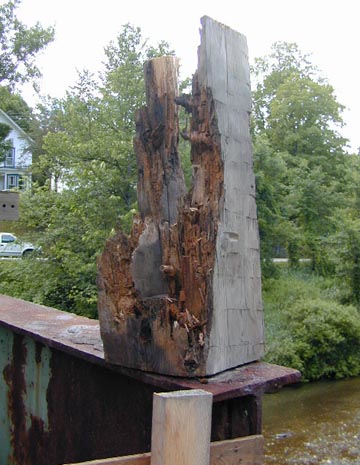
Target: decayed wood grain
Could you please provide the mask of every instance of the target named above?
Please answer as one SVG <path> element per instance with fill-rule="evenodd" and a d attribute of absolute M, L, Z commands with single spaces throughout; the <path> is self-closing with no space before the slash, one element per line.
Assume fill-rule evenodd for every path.
<path fill-rule="evenodd" d="M 212 308 L 211 280 L 215 261 L 215 245 L 219 212 L 219 201 L 223 194 L 223 169 L 211 91 L 205 88 L 200 88 L 195 77 L 193 87 L 191 131 L 187 137 L 191 140 L 194 171 L 192 190 L 186 194 L 177 148 L 179 134 L 176 103 L 177 87 L 175 80 L 177 61 L 169 56 L 148 62 L 145 69 L 147 96 L 147 107 L 140 110 L 137 119 L 137 133 L 134 144 L 136 150 L 139 174 L 138 191 L 140 216 L 134 221 L 132 233 L 129 238 L 120 232 L 108 242 L 99 262 L 99 306 L 100 320 L 106 356 L 110 361 L 132 367 L 164 373 L 182 375 L 205 374 L 206 355 L 207 325 Z"/>
<path fill-rule="evenodd" d="M 111 362 L 134 368 L 180 376 L 206 376 L 258 359 L 263 354 L 263 338 L 259 246 L 255 198 L 255 189 L 249 128 L 250 94 L 246 41 L 243 36 L 208 18 L 202 18 L 202 41 L 199 50 L 199 65 L 193 79 L 192 95 L 179 97 L 177 93 L 177 60 L 172 57 L 164 57 L 149 61 L 145 67 L 147 105 L 138 112 L 134 145 L 138 164 L 138 192 L 139 216 L 135 219 L 130 238 L 120 232 L 108 242 L 99 261 L 99 316 L 106 358 Z M 190 141 L 193 176 L 191 190 L 186 194 L 177 148 L 179 136 L 178 104 L 183 105 L 191 115 L 190 129 L 181 135 Z"/>
<path fill-rule="evenodd" d="M 251 436 L 218 442 L 214 442 L 210 444 L 210 465 L 263 465 L 263 457 L 264 439 L 262 435 Z M 151 453 L 128 456 L 83 462 L 76 465 L 150 465 L 151 461 Z"/>

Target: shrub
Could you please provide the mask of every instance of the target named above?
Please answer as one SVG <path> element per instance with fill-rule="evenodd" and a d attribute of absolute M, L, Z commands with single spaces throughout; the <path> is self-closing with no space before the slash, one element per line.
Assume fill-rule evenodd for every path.
<path fill-rule="evenodd" d="M 96 269 L 95 263 L 87 266 L 78 266 L 78 273 L 69 274 L 68 269 L 55 261 L 49 260 L 38 260 L 35 258 L 30 257 L 25 260 L 3 260 L 1 264 L 0 275 L 0 293 L 6 294 L 15 297 L 36 303 L 75 313 L 92 318 L 97 318 L 97 291 L 95 283 Z"/>
<path fill-rule="evenodd" d="M 293 367 L 299 369 L 302 373 L 304 381 L 326 378 L 343 378 L 360 374 L 360 317 L 359 312 L 354 306 L 346 306 L 329 299 L 330 291 L 326 289 L 325 281 L 320 278 L 312 278 L 291 274 L 283 277 L 278 284 L 278 304 L 273 300 L 277 287 L 274 283 L 270 292 L 265 293 L 265 313 L 267 344 L 266 360 L 270 362 Z M 323 287 L 319 286 L 322 281 Z"/>

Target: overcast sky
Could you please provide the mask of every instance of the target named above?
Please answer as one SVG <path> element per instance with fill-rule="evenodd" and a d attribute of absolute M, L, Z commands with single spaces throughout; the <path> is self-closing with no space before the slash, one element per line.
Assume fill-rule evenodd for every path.
<path fill-rule="evenodd" d="M 175 2 L 163 0 L 23 0 L 18 13 L 22 21 L 30 26 L 39 20 L 44 26 L 55 25 L 56 39 L 38 60 L 42 71 L 41 92 L 53 96 L 61 96 L 76 81 L 77 71 L 86 68 L 96 72 L 102 64 L 104 47 L 120 33 L 122 25 L 128 22 L 141 28 L 143 34 L 153 44 L 165 39 L 176 52 L 181 61 L 184 76 L 192 74 L 196 70 L 197 50 L 199 39 L 200 17 L 207 15 L 246 35 L 248 41 L 250 60 L 268 53 L 272 44 L 276 41 L 296 42 L 304 53 L 310 53 L 314 64 L 318 66 L 334 87 L 339 101 L 347 107 L 344 117 L 347 126 L 342 132 L 345 137 L 349 138 L 352 149 L 356 150 L 360 145 L 359 123 L 360 119 L 359 38 L 358 0 L 250 0 L 246 1 L 216 0 L 180 0 Z"/>

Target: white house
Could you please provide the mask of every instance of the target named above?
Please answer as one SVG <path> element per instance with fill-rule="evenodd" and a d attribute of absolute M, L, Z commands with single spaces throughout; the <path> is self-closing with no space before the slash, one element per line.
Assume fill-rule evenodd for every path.
<path fill-rule="evenodd" d="M 30 186 L 31 178 L 31 173 L 30 169 L 32 162 L 32 155 L 28 148 L 31 146 L 32 140 L 18 124 L 8 115 L 4 111 L 0 109 L 0 122 L 9 126 L 11 130 L 6 140 L 11 142 L 12 147 L 6 155 L 4 160 L 0 160 L 0 191 L 15 189 L 25 189 Z"/>

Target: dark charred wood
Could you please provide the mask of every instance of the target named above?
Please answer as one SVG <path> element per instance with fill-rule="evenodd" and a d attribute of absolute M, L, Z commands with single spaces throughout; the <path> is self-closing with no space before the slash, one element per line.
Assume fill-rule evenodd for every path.
<path fill-rule="evenodd" d="M 192 96 L 188 94 L 183 94 L 180 96 L 175 98 L 175 102 L 176 104 L 181 106 L 185 109 L 188 114 L 191 114 L 193 110 Z"/>

